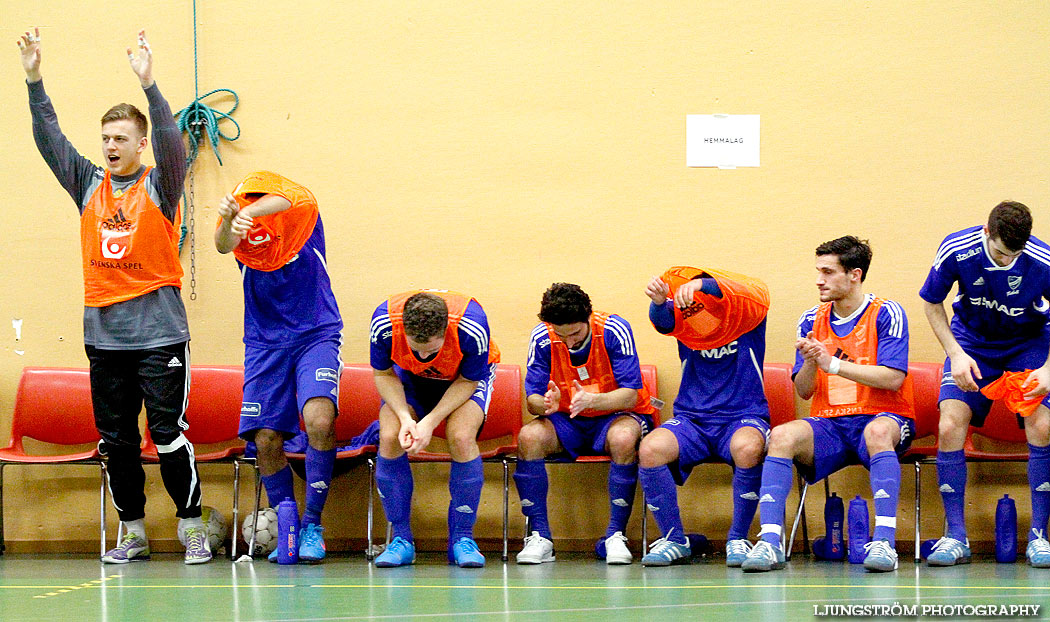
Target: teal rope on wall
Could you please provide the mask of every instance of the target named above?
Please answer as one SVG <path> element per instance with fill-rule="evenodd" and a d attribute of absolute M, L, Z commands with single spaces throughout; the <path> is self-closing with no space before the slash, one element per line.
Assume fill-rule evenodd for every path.
<path fill-rule="evenodd" d="M 195 100 L 175 114 L 178 128 L 188 136 L 187 170 L 192 167 L 199 154 L 200 144 L 205 135 L 210 143 L 213 152 L 221 167 L 222 161 L 219 151 L 219 140 L 234 141 L 241 136 L 241 127 L 231 115 L 239 106 L 239 98 L 235 91 L 224 88 L 214 89 L 203 95 L 199 94 L 197 18 L 196 0 L 193 1 L 194 80 Z M 232 107 L 226 112 L 217 110 L 203 103 L 204 98 L 221 93 L 227 93 L 234 98 Z M 180 237 L 179 246 L 180 252 L 187 233 L 186 220 L 188 209 L 183 212 L 183 221 L 180 227 Z M 231 121 L 236 129 L 236 134 L 230 135 L 219 129 L 219 123 L 225 120 Z M 185 189 L 182 202 L 187 205 Z"/>

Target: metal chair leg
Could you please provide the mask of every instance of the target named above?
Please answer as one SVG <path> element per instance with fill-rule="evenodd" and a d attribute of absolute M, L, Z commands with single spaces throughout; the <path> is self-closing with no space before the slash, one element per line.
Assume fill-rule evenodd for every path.
<path fill-rule="evenodd" d="M 262 484 L 261 473 L 256 465 L 254 465 L 255 477 L 255 510 L 253 513 L 251 539 L 249 543 L 248 555 L 254 558 L 255 552 L 257 525 L 262 489 Z"/>
<path fill-rule="evenodd" d="M 502 561 L 506 562 L 508 559 L 508 541 L 509 519 L 509 465 L 508 460 L 505 456 L 502 461 L 503 469 L 503 526 L 502 533 Z"/>
<path fill-rule="evenodd" d="M 914 463 L 915 473 L 915 542 L 914 563 L 918 564 L 921 563 L 921 547 L 920 524 L 920 515 L 921 511 L 920 498 L 921 483 L 920 476 L 920 464 L 918 460 Z"/>
<path fill-rule="evenodd" d="M 800 497 L 798 509 L 793 524 L 789 540 L 785 552 L 786 559 L 790 560 L 795 535 L 804 511 L 804 504 L 806 495 L 808 491 L 808 484 L 800 480 Z"/>
<path fill-rule="evenodd" d="M 373 544 L 373 525 L 374 515 L 373 517 L 374 502 L 373 497 L 375 485 L 375 475 L 376 463 L 373 458 L 368 458 L 367 463 L 369 471 L 369 481 L 367 511 L 367 536 L 365 552 L 366 560 L 370 561 L 374 559 Z"/>
<path fill-rule="evenodd" d="M 108 485 L 108 471 L 106 463 L 100 460 L 100 554 L 100 558 L 105 555 L 106 549 L 106 521 L 107 517 L 106 500 L 106 492 Z"/>
<path fill-rule="evenodd" d="M 231 559 L 237 560 L 237 552 L 238 538 L 240 526 L 239 517 L 239 491 L 240 463 L 235 459 L 233 462 L 234 475 L 233 482 L 233 497 L 232 518 Z"/>
<path fill-rule="evenodd" d="M 642 555 L 644 556 L 648 549 L 648 539 L 647 526 L 648 508 L 644 491 L 643 489 L 642 494 L 642 515 L 641 519 L 642 541 Z"/>
<path fill-rule="evenodd" d="M 0 555 L 2 555 L 6 547 L 4 538 L 3 521 L 3 473 L 4 463 L 0 463 Z"/>

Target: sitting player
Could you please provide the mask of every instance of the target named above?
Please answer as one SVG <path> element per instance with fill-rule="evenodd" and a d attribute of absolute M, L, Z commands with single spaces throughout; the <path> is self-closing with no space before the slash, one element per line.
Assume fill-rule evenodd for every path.
<path fill-rule="evenodd" d="M 383 401 L 379 414 L 380 440 L 375 477 L 387 519 L 392 523 L 393 540 L 374 562 L 377 567 L 393 567 L 414 563 L 415 549 L 410 523 L 410 512 L 413 483 L 408 456 L 426 449 L 439 425 L 444 422 L 452 462 L 449 480 L 451 499 L 449 510 L 449 561 L 461 567 L 483 567 L 485 560 L 472 536 L 483 483 L 482 461 L 476 439 L 485 420 L 500 352 L 490 340 L 487 318 L 479 303 L 468 296 L 445 291 L 427 290 L 397 294 L 378 306 L 372 317 L 370 358 L 377 390 Z"/>
<path fill-rule="evenodd" d="M 664 537 L 656 541 L 641 562 L 648 566 L 663 566 L 687 561 L 692 553 L 682 524 L 675 485 L 682 485 L 695 465 L 714 460 L 733 466 L 733 519 L 727 536 L 726 564 L 739 567 L 752 546 L 746 536 L 757 507 L 762 458 L 769 429 L 769 410 L 762 379 L 765 344 L 766 314 L 769 302 L 767 287 L 757 279 L 722 271 L 680 267 L 668 270 L 661 278 L 654 277 L 645 290 L 651 300 L 650 319 L 659 332 L 676 338 L 683 366 L 681 384 L 674 405 L 674 416 L 646 437 L 639 448 L 640 478 L 649 508 L 654 515 Z"/>
<path fill-rule="evenodd" d="M 912 437 L 912 389 L 908 376 L 908 328 L 905 313 L 898 303 L 862 293 L 862 284 L 871 261 L 871 250 L 867 243 L 850 235 L 819 245 L 816 250 L 817 282 L 821 304 L 804 313 L 799 321 L 793 381 L 797 392 L 804 399 L 812 398 L 811 417 L 783 424 L 773 429 L 763 467 L 760 505 L 761 537 L 742 565 L 744 571 L 766 571 L 785 567 L 782 535 L 785 500 L 793 481 L 793 465 L 797 465 L 802 476 L 811 484 L 850 464 L 860 463 L 869 469 L 876 516 L 873 540 L 865 546 L 864 568 L 880 573 L 898 568 L 895 547 L 896 516 L 901 476 L 898 456 L 909 447 Z"/>
<path fill-rule="evenodd" d="M 215 244 L 219 253 L 233 252 L 242 276 L 244 306 L 245 380 L 239 435 L 257 445 L 257 462 L 271 507 L 294 497 L 293 477 L 282 443 L 300 432 L 300 413 L 310 442 L 305 450 L 306 502 L 301 523 L 299 560 L 312 563 L 320 562 L 326 555 L 321 518 L 332 477 L 335 455 L 334 421 L 337 414 L 339 382 L 342 366 L 340 355 L 342 322 L 326 268 L 324 231 L 315 198 L 308 189 L 274 173 L 263 171 L 251 174 L 220 202 Z M 277 560 L 276 549 L 268 559 Z"/>
<path fill-rule="evenodd" d="M 531 532 L 516 559 L 518 564 L 535 564 L 555 560 L 547 512 L 548 481 L 544 458 L 561 453 L 574 459 L 582 455 L 609 455 L 611 459 L 609 478 L 610 520 L 603 540 L 607 564 L 631 564 L 632 558 L 624 533 L 631 513 L 637 482 L 637 444 L 653 424 L 649 390 L 644 385 L 630 325 L 621 316 L 593 311 L 589 296 L 577 285 L 556 282 L 543 295 L 539 317 L 542 322 L 533 330 L 530 342 L 525 385 L 528 411 L 538 417 L 521 428 L 515 479 L 523 512 L 530 521 Z"/>

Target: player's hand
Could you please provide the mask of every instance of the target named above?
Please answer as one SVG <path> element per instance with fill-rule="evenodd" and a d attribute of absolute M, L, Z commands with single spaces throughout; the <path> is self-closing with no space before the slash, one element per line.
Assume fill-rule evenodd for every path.
<path fill-rule="evenodd" d="M 663 305 L 670 296 L 670 288 L 668 284 L 658 277 L 654 276 L 645 288 L 646 295 L 651 299 L 654 304 Z"/>
<path fill-rule="evenodd" d="M 545 409 L 544 414 L 549 415 L 557 411 L 561 400 L 561 392 L 557 384 L 553 381 L 549 381 L 548 385 L 548 389 L 544 396 L 544 405 Z"/>
<path fill-rule="evenodd" d="M 964 352 L 958 354 L 950 357 L 951 373 L 954 382 L 962 391 L 973 392 L 980 390 L 975 380 L 982 378 L 980 370 L 975 360 Z"/>
<path fill-rule="evenodd" d="M 831 363 L 832 356 L 828 352 L 825 344 L 814 338 L 814 334 L 811 330 L 806 336 L 796 340 L 796 348 L 803 357 L 805 361 L 811 361 L 815 364 L 823 371 L 827 372 Z"/>
<path fill-rule="evenodd" d="M 146 89 L 152 86 L 154 82 L 152 75 L 152 65 L 153 61 L 151 48 L 145 37 L 145 31 L 141 30 L 138 34 L 137 49 L 133 52 L 132 48 L 127 48 L 127 52 L 131 68 L 138 77 L 143 88 Z"/>
<path fill-rule="evenodd" d="M 406 452 L 410 455 L 414 455 L 423 450 L 427 447 L 432 439 L 433 430 L 433 426 L 429 424 L 425 416 L 422 421 L 415 424 L 416 431 L 412 442 L 409 446 L 405 448 Z"/>
<path fill-rule="evenodd" d="M 231 194 L 227 194 L 219 202 L 218 214 L 226 223 L 231 223 L 239 210 L 239 205 Z"/>
<path fill-rule="evenodd" d="M 418 435 L 417 425 L 414 420 L 403 421 L 402 419 L 398 435 L 398 440 L 402 449 L 407 451 L 412 445 Z"/>
<path fill-rule="evenodd" d="M 597 398 L 597 394 L 588 392 L 578 380 L 574 380 L 573 385 L 574 392 L 573 397 L 570 403 L 570 417 L 574 417 L 588 410 L 591 410 Z"/>
<path fill-rule="evenodd" d="M 34 27 L 32 32 L 26 31 L 16 42 L 21 53 L 21 60 L 29 82 L 38 82 L 41 78 L 40 72 L 41 54 L 41 48 L 39 27 Z"/>
<path fill-rule="evenodd" d="M 236 235 L 243 239 L 247 237 L 248 233 L 253 225 L 253 219 L 248 215 L 247 210 L 239 210 L 234 216 L 230 223 L 231 231 Z"/>
<path fill-rule="evenodd" d="M 1050 370 L 1045 365 L 1032 371 L 1026 379 L 1022 386 L 1029 391 L 1024 396 L 1025 399 L 1030 399 L 1047 394 L 1050 389 Z"/>
<path fill-rule="evenodd" d="M 703 285 L 701 279 L 694 279 L 683 284 L 674 294 L 674 303 L 680 309 L 685 309 L 694 304 L 694 297 L 695 293 L 701 290 Z"/>

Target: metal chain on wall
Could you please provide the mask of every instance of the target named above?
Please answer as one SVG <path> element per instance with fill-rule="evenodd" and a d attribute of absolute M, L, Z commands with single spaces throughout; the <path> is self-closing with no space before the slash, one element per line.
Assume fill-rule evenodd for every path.
<path fill-rule="evenodd" d="M 196 285 L 195 274 L 196 269 L 195 260 L 195 174 L 193 166 L 191 165 L 188 184 L 189 188 L 188 215 L 189 219 L 190 265 L 190 300 L 196 300 L 197 295 L 195 289 Z"/>

